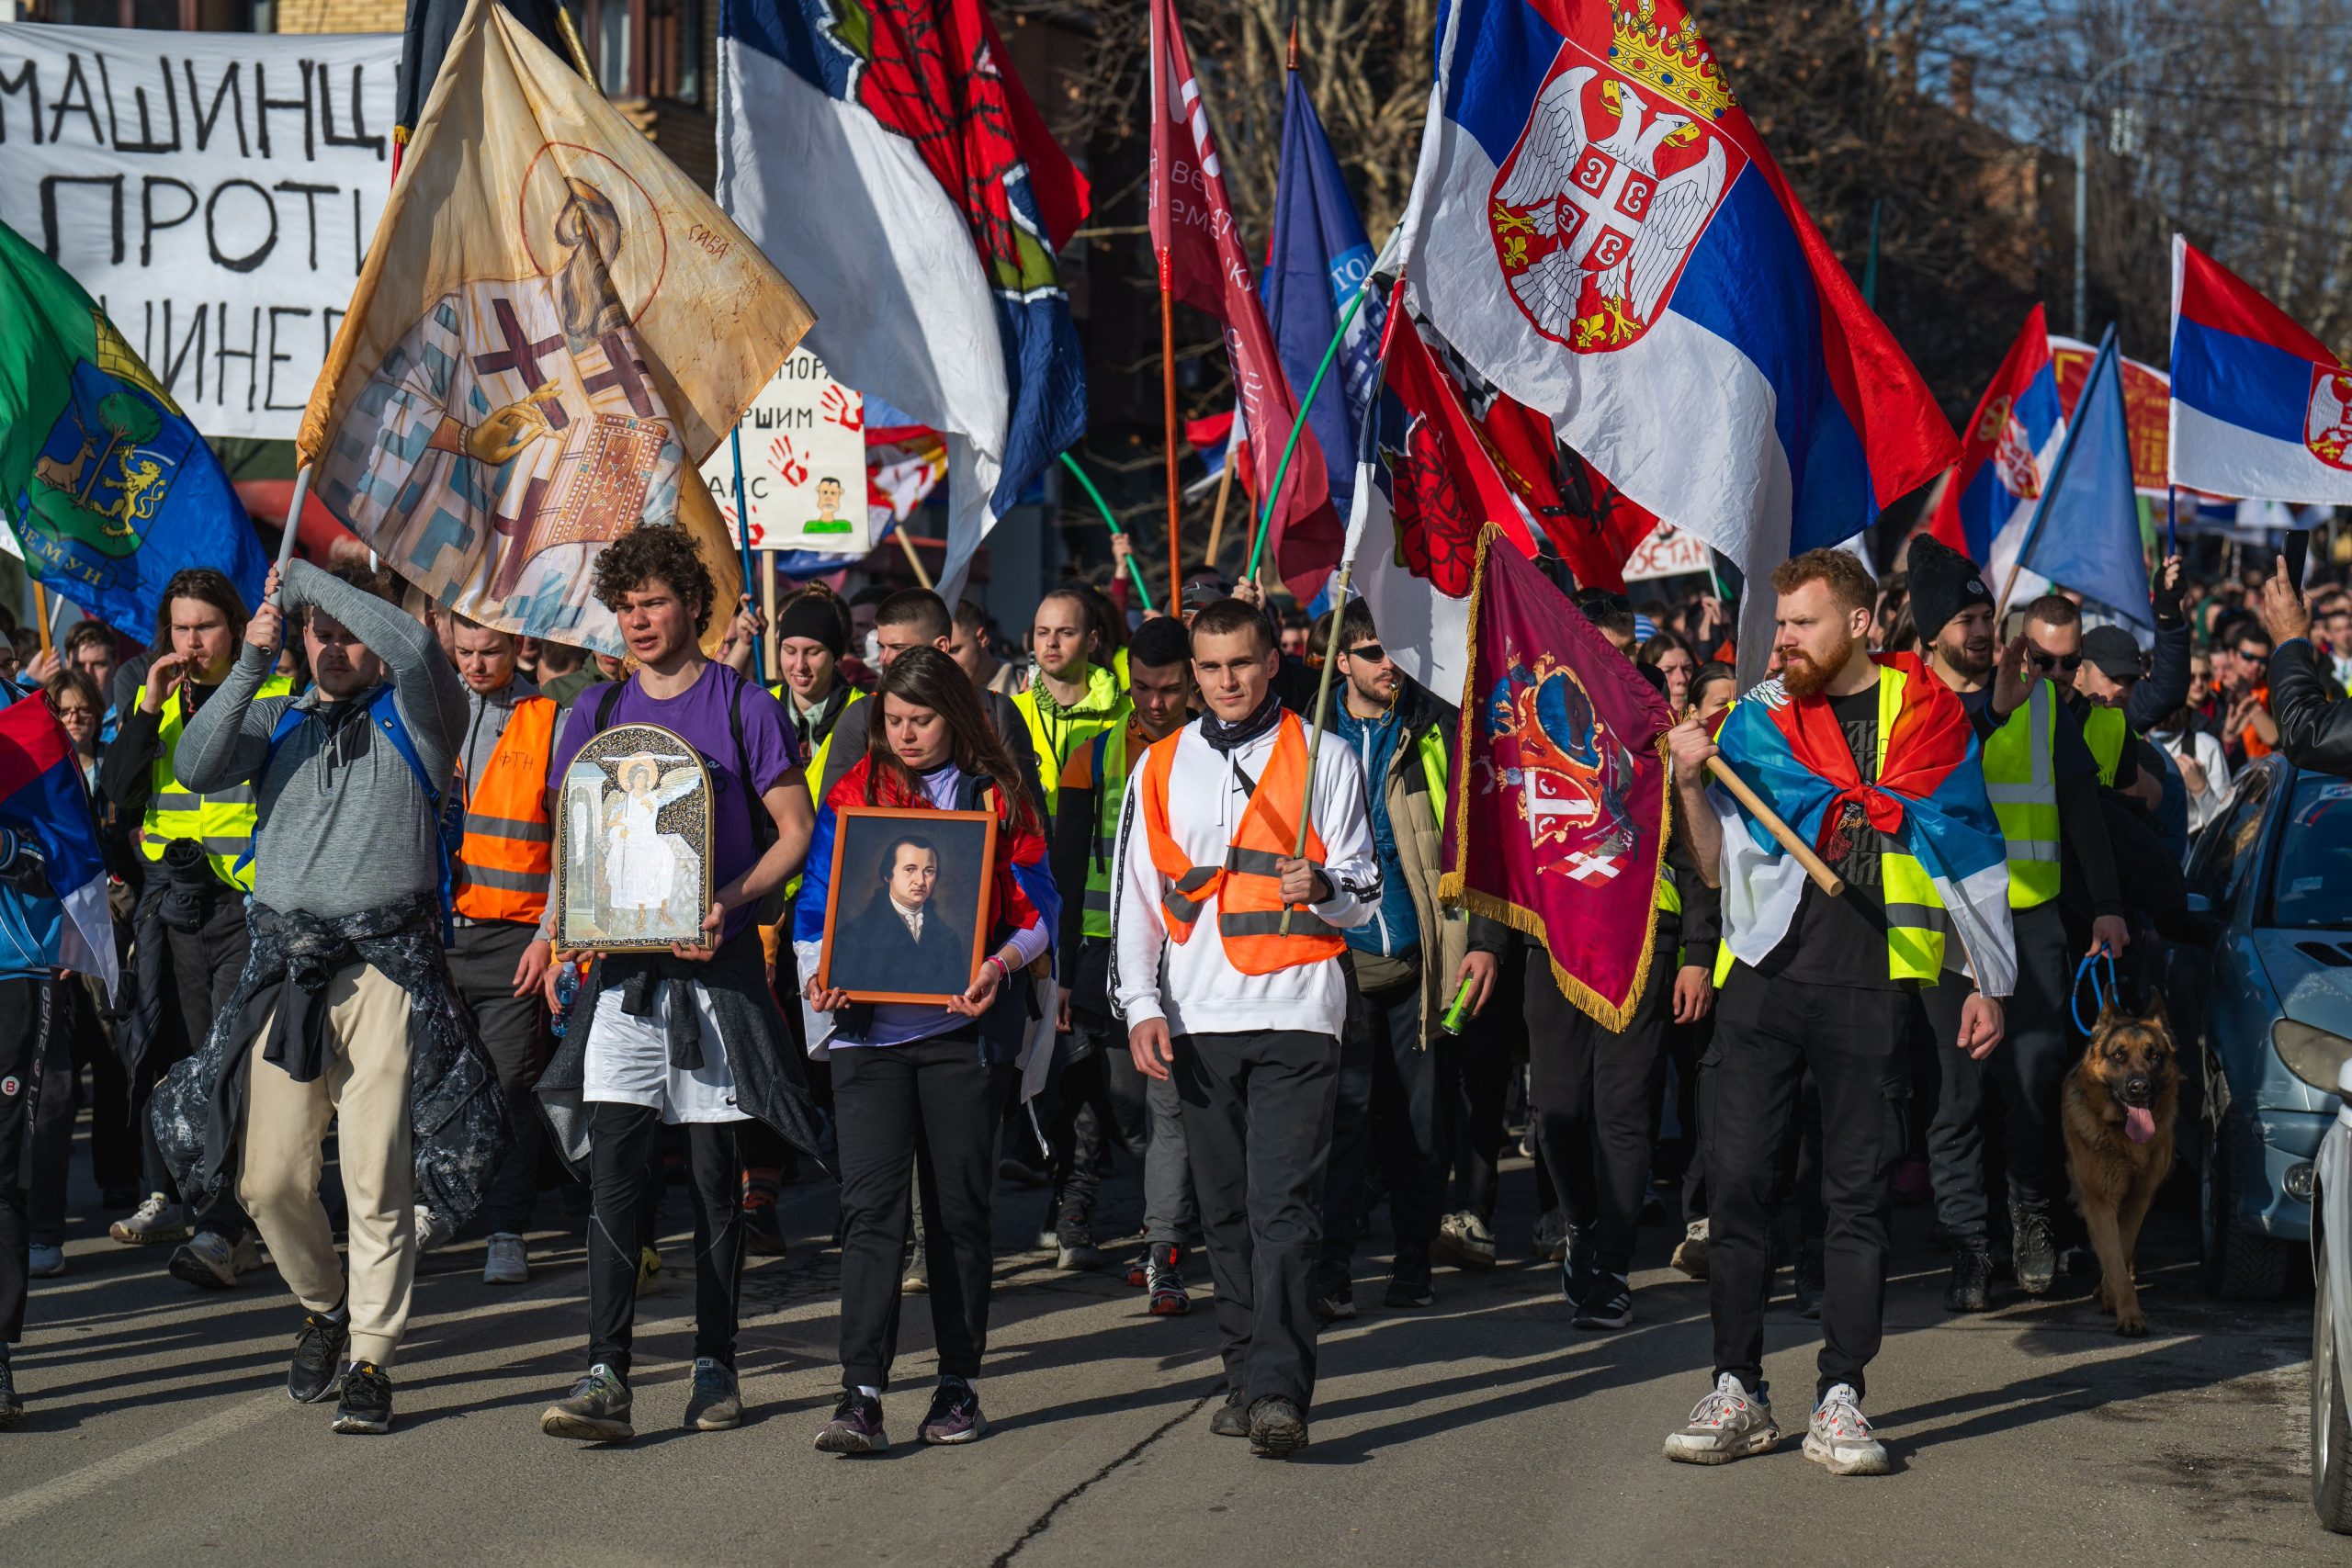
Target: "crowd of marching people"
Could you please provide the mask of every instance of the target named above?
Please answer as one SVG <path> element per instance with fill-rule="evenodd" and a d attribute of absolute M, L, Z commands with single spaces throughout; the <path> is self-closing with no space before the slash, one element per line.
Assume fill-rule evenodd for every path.
<path fill-rule="evenodd" d="M 1656 963 L 1623 1029 L 1606 1030 L 1564 998 L 1540 939 L 1448 906 L 1439 888 L 1458 696 L 1410 681 L 1360 600 L 1318 622 L 1205 571 L 1182 584 L 1178 615 L 1133 615 L 1121 582 L 1054 588 L 1015 636 L 922 588 L 801 589 L 765 615 L 725 604 L 682 532 L 649 527 L 604 550 L 595 582 L 628 646 L 615 658 L 406 609 L 382 573 L 293 562 L 255 606 L 217 570 L 181 571 L 143 649 L 85 620 L 46 651 L 19 633 L 2 674 L 43 694 L 71 742 L 107 851 L 125 976 L 119 991 L 0 961 L 0 1423 L 22 1409 L 5 1348 L 23 1335 L 28 1281 L 62 1274 L 76 1116 L 112 1236 L 192 1289 L 243 1289 L 266 1258 L 291 1295 L 289 1395 L 334 1404 L 336 1431 L 386 1432 L 420 1256 L 478 1236 L 486 1284 L 523 1284 L 534 1233 L 585 1233 L 582 1371 L 539 1421 L 551 1437 L 629 1438 L 637 1293 L 662 1269 L 656 1207 L 669 1180 L 690 1198 L 695 1334 L 686 1426 L 721 1431 L 744 1418 L 733 1365 L 745 1259 L 786 1249 L 778 1202 L 796 1180 L 838 1184 L 841 1397 L 818 1450 L 881 1450 L 905 1297 L 928 1303 L 939 1360 L 920 1440 L 979 1438 L 999 1201 L 1031 1202 L 1055 1267 L 1120 1271 L 1155 1317 L 1183 1316 L 1210 1284 L 1227 1392 L 1212 1428 L 1278 1457 L 1307 1444 L 1320 1327 L 1363 1313 L 1430 1310 L 1460 1275 L 1533 1258 L 1554 1265 L 1576 1330 L 1621 1331 L 1638 1317 L 1637 1263 L 1707 1280 L 1715 1337 L 1710 1387 L 1665 1451 L 1718 1464 L 1778 1442 L 1761 1350 L 1779 1269 L 1823 1339 L 1804 1449 L 1838 1474 L 1887 1468 L 1864 1411 L 1897 1203 L 1930 1204 L 1954 1314 L 2086 1272 L 2056 1127 L 2060 1080 L 2083 1045 L 2068 1008 L 2077 964 L 2102 954 L 2150 986 L 2189 837 L 2215 817 L 2237 770 L 2282 743 L 2273 670 L 2352 688 L 2352 593 L 2159 566 L 2149 637 L 2052 592 L 2004 608 L 1978 567 L 1923 533 L 1883 580 L 1843 551 L 1810 551 L 1774 574 L 1773 685 L 1741 698 L 1730 610 L 1713 596 L 1576 592 L 1575 605 L 1671 709 L 1677 830 L 1652 898 Z M 712 903 L 698 944 L 597 955 L 562 951 L 549 905 L 552 782 L 600 732 L 639 722 L 682 737 L 709 770 Z M 945 1004 L 855 1000 L 822 979 L 835 835 L 852 806 L 984 814 L 994 822 L 977 976 Z M 1848 890 L 1781 889 L 1706 793 L 1706 763 L 1754 743 L 1739 710 L 1792 703 L 1820 719 L 1811 766 L 1838 792 L 1819 850 Z M 1928 875 L 1883 799 L 1935 725 L 1973 736 L 2006 860 L 1991 883 L 1955 890 Z M 0 841 L 0 918 L 39 919 L 39 857 Z M 1513 1150 L 1531 1158 L 1538 1222 L 1524 1236 L 1498 1231 L 1498 1190 Z M 1116 1235 L 1100 1196 L 1118 1162 L 1140 1173 L 1142 1226 Z M 320 1190 L 332 1138 L 344 1247 Z M 1392 1259 L 1368 1291 L 1360 1250 Z M 1307 733 L 1328 674 L 1326 733 Z"/>

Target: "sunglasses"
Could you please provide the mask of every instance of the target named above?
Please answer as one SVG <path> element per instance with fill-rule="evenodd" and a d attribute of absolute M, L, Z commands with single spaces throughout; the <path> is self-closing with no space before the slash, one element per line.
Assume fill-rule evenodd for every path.
<path fill-rule="evenodd" d="M 1359 644 L 1342 650 L 1346 657 L 1375 664 L 1382 662 L 1387 658 L 1383 645 L 1376 641 Z"/>
<path fill-rule="evenodd" d="M 1633 604 L 1626 594 L 1606 591 L 1590 590 L 1577 593 L 1575 603 L 1589 620 L 1598 623 L 1613 612 L 1630 611 Z"/>
<path fill-rule="evenodd" d="M 2078 652 L 2062 656 L 2036 652 L 2031 655 L 2031 662 L 2044 673 L 2062 668 L 2070 672 L 2077 671 L 2083 662 L 2083 656 Z"/>
<path fill-rule="evenodd" d="M 2236 658 L 2248 663 L 2259 665 L 2267 663 L 2269 653 L 2267 649 L 2257 651 L 2241 648 L 2234 650 Z"/>

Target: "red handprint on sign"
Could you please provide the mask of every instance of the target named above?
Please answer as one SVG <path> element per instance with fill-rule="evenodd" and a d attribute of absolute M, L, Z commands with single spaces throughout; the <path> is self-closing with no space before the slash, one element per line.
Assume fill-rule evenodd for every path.
<path fill-rule="evenodd" d="M 861 431 L 865 425 L 865 418 L 861 400 L 854 405 L 849 393 L 838 384 L 828 384 L 822 392 L 820 413 L 824 420 L 845 430 Z"/>
<path fill-rule="evenodd" d="M 788 435 L 780 435 L 772 443 L 770 452 L 771 459 L 778 474 L 787 487 L 796 489 L 807 483 L 809 470 L 808 461 L 797 453 Z"/>

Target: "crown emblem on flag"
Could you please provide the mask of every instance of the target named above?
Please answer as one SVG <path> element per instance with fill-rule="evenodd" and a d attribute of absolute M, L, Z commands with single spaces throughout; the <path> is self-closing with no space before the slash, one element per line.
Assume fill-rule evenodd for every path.
<path fill-rule="evenodd" d="M 1737 100 L 1700 34 L 1695 17 L 1686 13 L 1678 29 L 1654 23 L 1655 0 L 1641 0 L 1637 8 L 1630 3 L 1612 14 L 1613 39 L 1609 51 L 1611 65 L 1619 72 L 1715 120 Z"/>

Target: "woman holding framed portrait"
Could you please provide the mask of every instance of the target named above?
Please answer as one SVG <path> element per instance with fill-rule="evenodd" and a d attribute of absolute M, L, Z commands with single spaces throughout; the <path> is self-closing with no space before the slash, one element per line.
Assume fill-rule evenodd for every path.
<path fill-rule="evenodd" d="M 895 1352 L 910 1179 L 919 1182 L 930 1266 L 930 1296 L 942 1376 L 918 1435 L 927 1444 L 967 1443 L 986 1430 L 973 1384 L 987 1341 L 997 1133 L 1017 1056 L 1037 1010 L 1028 971 L 1048 959 L 1060 909 L 1038 813 L 963 670 L 944 651 L 920 647 L 899 654 L 885 672 L 865 750 L 821 802 L 794 920 L 795 949 L 811 1016 L 810 1048 L 830 1057 L 841 1167 L 842 1399 L 815 1442 L 822 1452 L 864 1453 L 888 1449 L 880 1403 Z"/>

